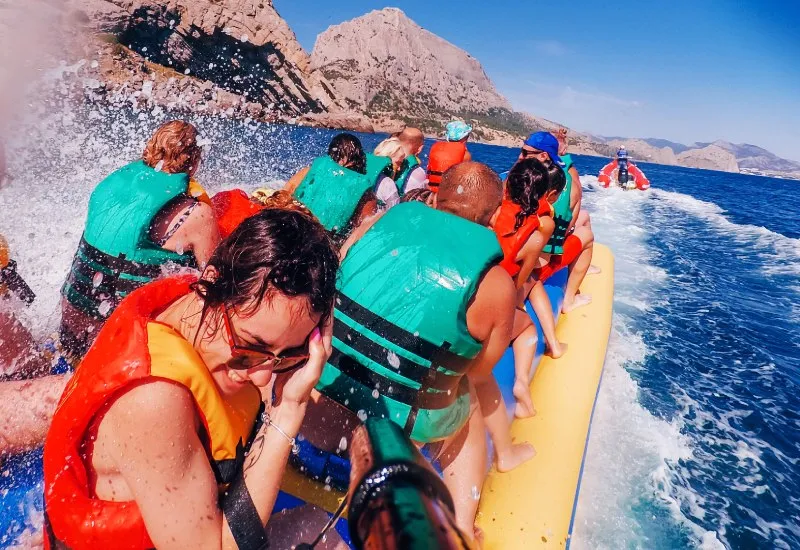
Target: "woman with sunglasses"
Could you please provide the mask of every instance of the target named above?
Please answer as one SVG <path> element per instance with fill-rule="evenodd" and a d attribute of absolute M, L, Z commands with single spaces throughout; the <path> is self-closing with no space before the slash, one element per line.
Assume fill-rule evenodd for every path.
<path fill-rule="evenodd" d="M 323 227 L 302 212 L 267 209 L 245 220 L 215 251 L 201 277 L 179 276 L 153 282 L 131 293 L 113 313 L 67 387 L 56 412 L 44 449 L 46 539 L 49 548 L 263 548 L 266 541 L 265 527 L 312 390 L 331 351 L 330 318 L 338 266 L 337 253 Z"/>

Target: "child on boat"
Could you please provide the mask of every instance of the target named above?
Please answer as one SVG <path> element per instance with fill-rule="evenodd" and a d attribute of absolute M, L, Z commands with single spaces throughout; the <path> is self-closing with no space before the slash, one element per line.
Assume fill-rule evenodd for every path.
<path fill-rule="evenodd" d="M 525 289 L 534 270 L 541 267 L 540 256 L 554 229 L 551 204 L 562 190 L 552 185 L 547 167 L 537 159 L 531 158 L 519 162 L 512 168 L 506 181 L 506 194 L 494 228 L 504 252 L 503 266 L 514 279 L 518 294 L 518 304 L 514 322 L 513 343 L 515 362 L 515 374 L 514 395 L 517 401 L 514 414 L 519 418 L 535 415 L 535 409 L 530 397 L 530 369 L 535 353 L 536 329 L 524 307 L 524 301 L 527 293 Z"/>

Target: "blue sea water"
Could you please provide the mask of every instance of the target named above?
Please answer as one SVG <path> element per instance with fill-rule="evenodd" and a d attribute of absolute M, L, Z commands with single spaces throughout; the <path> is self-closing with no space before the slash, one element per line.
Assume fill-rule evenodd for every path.
<path fill-rule="evenodd" d="M 800 182 L 646 164 L 640 165 L 654 186 L 648 193 L 600 189 L 594 176 L 606 160 L 578 155 L 575 162 L 583 177 L 585 207 L 591 212 L 597 240 L 610 246 L 617 257 L 614 324 L 589 446 L 572 548 L 800 548 L 800 473 L 800 204 Z M 23 275 L 38 294 L 37 303 L 22 317 L 42 337 L 55 327 L 58 291 L 80 235 L 91 187 L 108 172 L 140 154 L 146 135 L 160 119 L 149 114 L 122 114 L 95 107 L 87 112 L 31 112 L 10 147 L 11 167 L 19 177 L 0 193 L 0 232 L 9 239 Z M 332 131 L 197 118 L 209 150 L 199 177 L 212 190 L 278 184 L 325 149 Z M 470 144 L 473 157 L 500 171 L 508 169 L 516 157 L 514 148 Z M 383 136 L 363 135 L 365 146 L 373 147 Z"/>

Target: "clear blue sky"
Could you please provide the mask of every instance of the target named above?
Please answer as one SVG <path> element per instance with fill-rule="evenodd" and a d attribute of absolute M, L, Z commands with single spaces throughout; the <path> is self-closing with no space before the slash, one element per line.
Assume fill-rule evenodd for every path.
<path fill-rule="evenodd" d="M 461 0 L 396 0 L 388 5 L 365 0 L 274 0 L 274 5 L 296 33 L 303 47 L 311 52 L 316 36 L 329 26 L 390 5 L 401 8 L 413 21 L 478 57 L 494 83 L 515 107 L 586 132 L 631 137 L 658 137 L 686 143 L 719 139 L 757 144 L 787 158 L 800 160 L 800 0 L 697 0 L 592 2 L 587 0 L 569 2 Z"/>

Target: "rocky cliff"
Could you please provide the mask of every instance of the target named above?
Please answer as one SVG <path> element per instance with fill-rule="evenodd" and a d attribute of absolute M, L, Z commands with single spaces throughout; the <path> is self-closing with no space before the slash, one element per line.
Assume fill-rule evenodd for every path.
<path fill-rule="evenodd" d="M 70 0 L 73 11 L 72 20 L 82 23 L 90 32 L 105 35 L 107 41 L 115 41 L 150 62 L 173 70 L 179 74 L 191 75 L 282 114 L 295 115 L 319 113 L 338 108 L 335 95 L 320 73 L 310 68 L 310 59 L 300 46 L 290 28 L 274 9 L 271 0 Z"/>
<path fill-rule="evenodd" d="M 311 58 L 313 66 L 321 70 L 341 95 L 360 107 L 373 111 L 388 111 L 394 109 L 434 112 L 447 111 L 454 113 L 465 111 L 486 112 L 493 108 L 512 109 L 506 99 L 498 92 L 478 61 L 466 52 L 421 27 L 396 8 L 385 8 L 329 28 L 318 36 Z"/>
<path fill-rule="evenodd" d="M 697 149 L 691 149 L 680 153 L 677 157 L 678 163 L 682 166 L 739 173 L 740 169 L 735 156 L 730 152 L 717 145 L 712 144 L 705 147 Z"/>
<path fill-rule="evenodd" d="M 349 108 L 366 113 L 380 126 L 388 129 L 392 124 L 413 123 L 429 133 L 438 135 L 443 123 L 453 118 L 469 119 L 476 128 L 476 135 L 490 141 L 517 141 L 516 137 L 536 127 L 536 119 L 525 119 L 518 113 L 514 113 L 509 103 L 497 90 L 478 61 L 468 53 L 418 25 L 397 8 L 385 8 L 329 28 L 318 37 L 311 56 L 312 66 L 322 72 L 326 79 L 332 83 L 337 95 L 345 99 Z"/>

